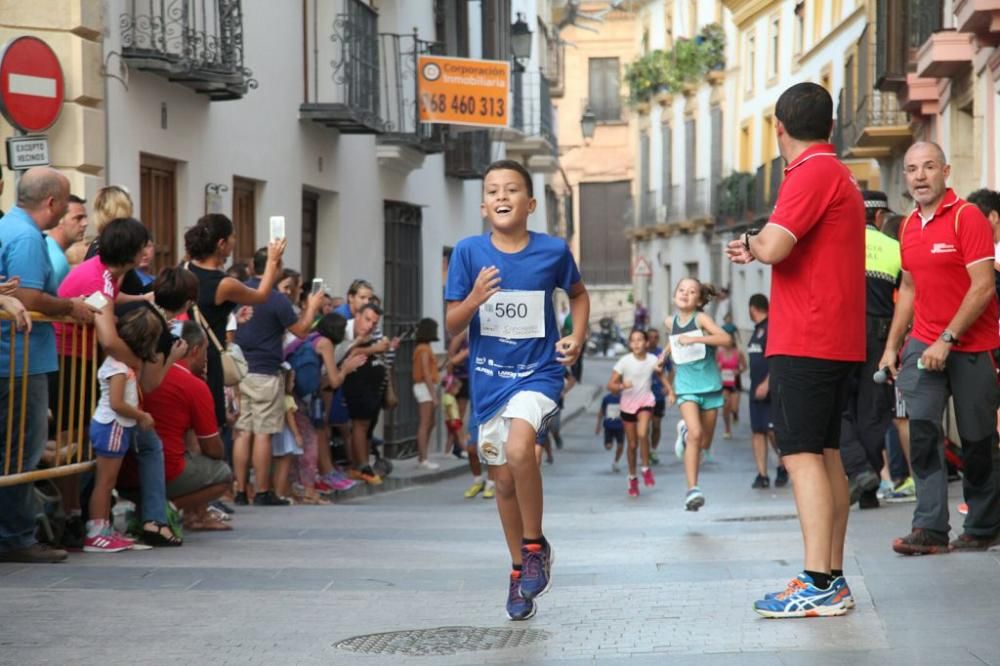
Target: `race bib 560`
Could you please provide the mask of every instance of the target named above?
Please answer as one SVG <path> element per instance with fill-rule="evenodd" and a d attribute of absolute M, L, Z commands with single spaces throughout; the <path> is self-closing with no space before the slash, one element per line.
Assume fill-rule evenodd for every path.
<path fill-rule="evenodd" d="M 545 338 L 545 291 L 515 291 L 500 291 L 479 308 L 481 335 L 510 339 Z"/>

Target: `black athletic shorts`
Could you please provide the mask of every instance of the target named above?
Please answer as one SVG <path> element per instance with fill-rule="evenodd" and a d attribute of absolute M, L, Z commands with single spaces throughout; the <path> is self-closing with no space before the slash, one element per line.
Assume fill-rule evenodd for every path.
<path fill-rule="evenodd" d="M 654 407 L 650 406 L 644 406 L 639 409 L 637 413 L 630 413 L 623 411 L 621 413 L 621 419 L 623 422 L 634 423 L 638 422 L 638 412 L 647 412 L 651 413 L 654 411 Z"/>
<path fill-rule="evenodd" d="M 624 431 L 620 429 L 610 429 L 604 428 L 604 441 L 605 445 L 609 445 L 613 442 L 621 445 L 624 441 Z"/>
<path fill-rule="evenodd" d="M 661 418 L 665 415 L 666 403 L 665 399 L 658 399 L 655 403 L 653 410 L 653 414 L 654 418 Z"/>
<path fill-rule="evenodd" d="M 777 446 L 782 455 L 805 453 L 822 454 L 825 449 L 839 449 L 841 417 L 843 411 L 850 374 L 857 364 L 850 362 L 791 356 L 772 356 L 770 360 L 770 379 L 771 415 Z"/>

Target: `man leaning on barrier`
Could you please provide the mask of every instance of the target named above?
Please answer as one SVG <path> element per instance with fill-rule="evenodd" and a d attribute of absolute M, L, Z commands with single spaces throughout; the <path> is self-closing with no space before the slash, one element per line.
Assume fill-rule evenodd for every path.
<path fill-rule="evenodd" d="M 36 322 L 29 330 L 12 330 L 9 320 L 0 323 L 0 561 L 34 563 L 63 561 L 67 552 L 36 543 L 35 534 L 36 501 L 30 483 L 2 486 L 5 476 L 34 469 L 43 452 L 47 436 L 48 382 L 47 374 L 58 369 L 54 331 L 51 323 Z M 17 187 L 17 205 L 4 216 L 0 229 L 0 275 L 20 279 L 13 294 L 27 309 L 51 317 L 69 316 L 81 323 L 92 323 L 94 311 L 80 299 L 61 299 L 56 296 L 56 286 L 43 232 L 57 224 L 68 208 L 69 181 L 51 168 L 37 168 L 26 171 Z M 24 347 L 26 334 L 30 355 L 24 368 Z M 13 350 L 14 364 L 12 377 L 10 359 Z"/>

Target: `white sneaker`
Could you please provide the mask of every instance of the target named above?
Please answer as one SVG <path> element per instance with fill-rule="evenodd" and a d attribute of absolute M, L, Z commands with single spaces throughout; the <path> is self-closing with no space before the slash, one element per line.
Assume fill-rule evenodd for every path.
<path fill-rule="evenodd" d="M 617 462 L 613 462 L 611 466 L 611 469 L 612 473 L 620 473 L 621 469 L 618 463 Z"/>
<path fill-rule="evenodd" d="M 680 420 L 677 425 L 677 437 L 675 443 L 675 455 L 679 460 L 683 460 L 686 443 L 686 438 L 688 433 L 688 429 L 684 421 Z"/>
<path fill-rule="evenodd" d="M 417 467 L 418 469 L 430 471 L 437 470 L 441 467 L 439 464 L 432 462 L 428 460 L 424 460 L 417 463 Z"/>

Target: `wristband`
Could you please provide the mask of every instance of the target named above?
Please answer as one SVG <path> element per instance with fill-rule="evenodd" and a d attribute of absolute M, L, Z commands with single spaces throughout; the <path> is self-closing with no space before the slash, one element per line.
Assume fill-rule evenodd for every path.
<path fill-rule="evenodd" d="M 751 228 L 746 230 L 743 240 L 743 244 L 746 250 L 752 254 L 750 246 L 750 238 L 760 233 L 760 228 Z"/>

